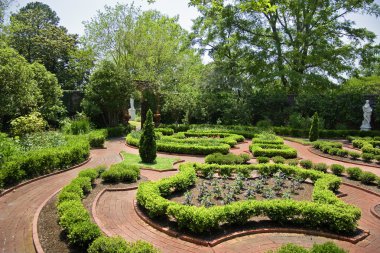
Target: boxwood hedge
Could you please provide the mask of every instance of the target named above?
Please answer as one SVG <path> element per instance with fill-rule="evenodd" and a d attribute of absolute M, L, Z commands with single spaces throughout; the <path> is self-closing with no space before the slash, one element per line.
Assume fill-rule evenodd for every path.
<path fill-rule="evenodd" d="M 296 158 L 297 156 L 297 150 L 288 146 L 279 144 L 256 144 L 254 143 L 250 145 L 250 150 L 256 158 L 257 157 L 269 157 L 282 156 L 282 157 L 287 159 L 292 158 Z"/>
<path fill-rule="evenodd" d="M 361 213 L 360 209 L 345 203 L 334 195 L 333 191 L 338 189 L 341 181 L 338 177 L 313 170 L 306 170 L 298 167 L 281 164 L 229 165 L 188 163 L 180 166 L 180 172 L 172 177 L 155 182 L 145 182 L 140 184 L 137 194 L 137 199 L 140 206 L 144 208 L 150 217 L 166 217 L 177 222 L 179 228 L 189 230 L 193 232 L 200 233 L 217 229 L 223 224 L 245 224 L 251 217 L 265 216 L 277 222 L 298 224 L 302 226 L 327 229 L 340 233 L 352 233 L 356 229 Z M 171 193 L 186 190 L 195 183 L 197 172 L 206 175 L 210 173 L 237 173 L 250 174 L 254 169 L 265 174 L 270 174 L 280 171 L 288 175 L 296 175 L 303 178 L 309 178 L 314 182 L 313 201 L 277 200 L 248 200 L 236 202 L 222 206 L 205 207 L 187 206 L 164 198 Z"/>

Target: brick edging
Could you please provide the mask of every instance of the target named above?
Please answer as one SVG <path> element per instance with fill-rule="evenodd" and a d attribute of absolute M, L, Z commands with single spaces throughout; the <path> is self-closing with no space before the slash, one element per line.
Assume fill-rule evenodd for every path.
<path fill-rule="evenodd" d="M 377 165 L 372 163 L 368 163 L 352 160 L 348 161 L 341 159 L 338 158 L 340 157 L 331 156 L 333 155 L 328 155 L 318 151 L 318 153 L 316 149 L 309 147 L 308 150 L 310 152 L 321 157 L 329 159 L 346 163 L 355 165 L 359 165 L 371 167 L 376 168 L 380 168 L 380 165 Z"/>
<path fill-rule="evenodd" d="M 40 205 L 35 213 L 33 218 L 32 229 L 32 238 L 34 247 L 37 253 L 44 253 L 44 251 L 40 242 L 38 232 L 38 220 L 41 212 L 43 208 L 47 203 L 49 201 L 58 193 L 60 192 L 62 188 L 61 188 L 55 192 L 50 196 Z"/>
<path fill-rule="evenodd" d="M 364 231 L 360 236 L 350 237 L 335 234 L 327 232 L 311 230 L 307 229 L 289 228 L 267 228 L 251 229 L 234 232 L 230 234 L 222 236 L 219 238 L 211 241 L 199 239 L 194 237 L 182 234 L 180 232 L 167 228 L 161 226 L 154 222 L 141 211 L 138 206 L 136 200 L 134 200 L 134 208 L 137 215 L 145 222 L 149 225 L 158 230 L 170 236 L 189 242 L 200 245 L 205 246 L 213 247 L 221 243 L 235 238 L 240 237 L 247 235 L 257 234 L 272 233 L 284 233 L 301 234 L 305 234 L 315 236 L 320 236 L 333 239 L 350 242 L 350 243 L 355 244 L 369 236 L 369 231 Z"/>
<path fill-rule="evenodd" d="M 373 216 L 374 216 L 378 219 L 380 219 L 380 215 L 375 211 L 375 207 L 378 205 L 371 207 L 370 211 Z"/>
<path fill-rule="evenodd" d="M 66 172 L 74 169 L 84 165 L 88 163 L 91 159 L 91 157 L 88 158 L 88 159 L 81 163 L 73 166 L 67 169 L 61 170 L 59 170 L 55 172 L 41 176 L 31 179 L 19 184 L 8 189 L 0 193 L 0 197 L 1 197 L 21 187 L 39 180 L 52 176 Z"/>
<path fill-rule="evenodd" d="M 344 182 L 342 182 L 343 185 L 351 187 L 356 189 L 361 190 L 367 193 L 374 195 L 378 197 L 380 197 L 380 194 L 370 190 L 363 188 L 362 187 L 351 184 Z"/>

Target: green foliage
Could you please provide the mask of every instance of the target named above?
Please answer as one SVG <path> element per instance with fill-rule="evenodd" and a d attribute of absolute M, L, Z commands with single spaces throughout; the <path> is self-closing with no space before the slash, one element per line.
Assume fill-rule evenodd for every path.
<path fill-rule="evenodd" d="M 68 239 L 69 243 L 73 245 L 76 245 L 82 248 L 86 248 L 97 238 L 101 236 L 101 232 L 98 226 L 95 224 L 91 222 L 87 221 L 84 221 L 73 224 L 73 226 L 69 228 Z"/>
<path fill-rule="evenodd" d="M 313 164 L 311 160 L 301 160 L 299 164 L 302 165 L 300 166 L 306 169 L 311 169 L 313 166 Z"/>
<path fill-rule="evenodd" d="M 300 162 L 296 159 L 289 159 L 284 162 L 287 164 L 293 166 L 297 166 L 299 163 Z"/>
<path fill-rule="evenodd" d="M 105 141 L 107 136 L 107 131 L 106 129 L 102 129 L 100 130 L 95 130 L 91 131 L 88 135 L 89 142 L 91 147 L 94 148 L 103 148 L 104 146 Z"/>
<path fill-rule="evenodd" d="M 359 180 L 364 184 L 369 184 L 374 183 L 377 177 L 374 173 L 370 172 L 362 172 L 359 177 Z"/>
<path fill-rule="evenodd" d="M 86 118 L 79 118 L 72 121 L 71 120 L 70 127 L 70 133 L 74 135 L 85 134 L 89 132 L 90 130 L 90 123 L 88 119 Z"/>
<path fill-rule="evenodd" d="M 87 253 L 121 253 L 130 252 L 130 247 L 126 241 L 121 237 L 120 236 L 112 237 L 101 236 L 94 240 L 93 242 L 88 249 Z"/>
<path fill-rule="evenodd" d="M 370 153 L 362 153 L 362 159 L 366 162 L 371 162 L 374 158 L 374 154 Z"/>
<path fill-rule="evenodd" d="M 252 144 L 251 146 L 250 144 L 250 149 L 254 156 L 256 157 L 263 156 L 270 157 L 281 156 L 286 159 L 291 158 L 296 158 L 297 156 L 297 151 L 293 148 L 289 147 L 285 145 L 269 144 Z"/>
<path fill-rule="evenodd" d="M 130 165 L 122 162 L 122 163 L 115 164 L 111 166 L 109 170 L 103 172 L 101 176 L 104 182 L 111 183 L 116 183 L 123 182 L 125 183 L 136 182 L 140 175 L 140 171 L 139 166 L 134 165 Z"/>
<path fill-rule="evenodd" d="M 282 246 L 278 249 L 275 251 L 269 251 L 266 253 L 309 253 L 309 250 L 305 249 L 304 247 L 300 246 L 290 243 L 287 244 Z"/>
<path fill-rule="evenodd" d="M 159 250 L 155 248 L 150 243 L 143 241 L 139 240 L 137 241 L 132 243 L 131 246 L 131 252 L 136 253 L 157 253 L 161 252 Z"/>
<path fill-rule="evenodd" d="M 262 163 L 269 163 L 270 162 L 270 158 L 268 157 L 258 157 L 256 158 L 257 162 L 261 164 Z"/>
<path fill-rule="evenodd" d="M 247 163 L 250 159 L 249 155 L 247 154 L 235 155 L 231 153 L 224 155 L 220 153 L 216 153 L 206 156 L 205 161 L 206 163 L 225 164 L 242 164 Z"/>
<path fill-rule="evenodd" d="M 169 135 L 169 136 L 174 134 L 174 130 L 170 128 L 155 128 L 155 130 L 154 128 L 155 132 L 159 132 L 163 134 L 164 135 Z"/>
<path fill-rule="evenodd" d="M 80 172 L 79 172 L 78 176 L 79 178 L 84 177 L 90 178 L 92 184 L 93 182 L 94 184 L 95 179 L 99 177 L 100 175 L 98 170 L 96 169 L 88 169 L 84 170 Z"/>
<path fill-rule="evenodd" d="M 331 169 L 332 173 L 338 176 L 341 176 L 343 172 L 344 174 L 345 170 L 345 167 L 339 164 L 333 164 L 330 167 L 330 171 Z"/>
<path fill-rule="evenodd" d="M 285 163 L 285 158 L 281 156 L 274 156 L 276 157 L 272 157 L 273 162 L 277 164 L 281 164 Z"/>
<path fill-rule="evenodd" d="M 140 139 L 139 150 L 139 152 L 142 162 L 147 163 L 152 163 L 155 161 L 157 154 L 156 139 L 154 131 L 153 115 L 151 110 L 148 110 L 145 123 L 144 122 L 143 132 Z"/>
<path fill-rule="evenodd" d="M 48 131 L 50 132 L 36 132 L 32 134 L 28 134 L 16 140 L 19 144 L 20 145 L 22 150 L 25 151 L 38 150 L 46 148 L 54 148 L 66 145 L 67 143 L 66 139 L 64 135 L 58 132 L 52 131 Z"/>
<path fill-rule="evenodd" d="M 315 170 L 320 171 L 324 173 L 327 173 L 328 165 L 324 163 L 316 163 L 318 164 L 314 164 L 312 168 Z"/>
<path fill-rule="evenodd" d="M 315 112 L 312 119 L 312 123 L 310 128 L 309 137 L 309 141 L 313 142 L 314 141 L 318 140 L 319 136 L 319 123 L 318 114 L 319 113 Z"/>
<path fill-rule="evenodd" d="M 314 244 L 312 248 L 308 250 L 308 249 L 305 248 L 291 243 L 284 245 L 280 248 L 275 251 L 269 251 L 266 253 L 347 253 L 349 252 L 339 247 L 333 242 L 325 242 L 327 243 L 319 244 Z"/>
<path fill-rule="evenodd" d="M 12 139 L 7 136 L 8 135 L 4 133 L 0 133 L 0 165 L 13 155 L 15 155 L 20 149 L 19 145 Z"/>
<path fill-rule="evenodd" d="M 351 168 L 347 168 L 346 171 L 350 179 L 356 180 L 360 180 L 361 174 L 364 172 L 358 167 L 349 167 Z"/>
<path fill-rule="evenodd" d="M 136 129 L 136 127 L 129 124 L 129 125 L 125 127 L 126 126 L 122 126 L 112 127 L 106 128 L 107 132 L 107 137 L 109 138 L 118 137 L 122 137 L 130 133 L 131 131 Z"/>

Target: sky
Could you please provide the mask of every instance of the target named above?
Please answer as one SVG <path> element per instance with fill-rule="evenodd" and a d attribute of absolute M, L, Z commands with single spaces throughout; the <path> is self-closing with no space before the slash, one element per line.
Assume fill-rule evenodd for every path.
<path fill-rule="evenodd" d="M 95 16 L 98 10 L 102 10 L 105 5 L 114 6 L 117 2 L 130 4 L 134 2 L 136 6 L 141 6 L 143 10 L 155 9 L 170 16 L 174 16 L 179 15 L 179 22 L 181 26 L 189 31 L 191 30 L 192 22 L 198 15 L 197 10 L 193 7 L 188 7 L 188 0 L 158 0 L 153 4 L 148 4 L 146 0 L 123 0 L 125 1 L 117 0 L 38 0 L 41 2 L 48 4 L 57 14 L 61 20 L 60 24 L 66 27 L 70 33 L 75 33 L 80 35 L 84 35 L 84 27 L 82 23 L 84 21 L 88 21 Z M 376 41 L 380 43 L 380 17 L 378 20 L 374 17 L 359 15 L 352 15 L 351 17 L 359 27 L 365 27 L 374 32 L 378 36 Z M 12 10 L 16 12 L 18 8 L 25 6 L 29 2 L 33 2 L 33 0 L 15 0 L 16 3 L 12 5 Z M 375 0 L 376 3 L 380 4 L 380 0 Z"/>

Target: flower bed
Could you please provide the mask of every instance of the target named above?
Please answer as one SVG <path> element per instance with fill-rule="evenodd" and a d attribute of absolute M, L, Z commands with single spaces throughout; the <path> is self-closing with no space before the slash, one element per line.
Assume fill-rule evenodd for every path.
<path fill-rule="evenodd" d="M 340 233 L 351 233 L 356 230 L 358 221 L 361 215 L 360 209 L 345 203 L 336 197 L 333 191 L 338 189 L 341 181 L 338 177 L 313 170 L 307 170 L 292 166 L 277 164 L 239 165 L 225 165 L 188 163 L 180 166 L 180 172 L 172 177 L 163 179 L 157 182 L 149 182 L 140 184 L 137 194 L 138 203 L 145 209 L 150 217 L 166 217 L 177 222 L 179 229 L 187 229 L 196 233 L 200 233 L 217 229 L 222 225 L 229 224 L 246 224 L 251 217 L 265 216 L 274 221 L 282 223 L 291 223 L 303 226 L 329 230 Z M 222 175 L 228 175 L 234 173 L 241 173 L 247 176 L 254 170 L 264 175 L 271 175 L 280 171 L 288 176 L 296 176 L 304 179 L 309 178 L 314 182 L 313 201 L 297 201 L 289 199 L 284 200 L 274 199 L 261 201 L 255 200 L 245 200 L 221 206 L 213 206 L 209 208 L 184 205 L 169 200 L 165 198 L 174 192 L 184 191 L 194 185 L 197 173 L 204 175 L 215 173 Z"/>

